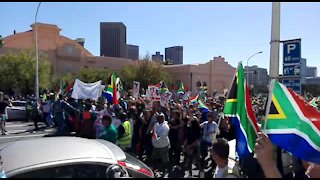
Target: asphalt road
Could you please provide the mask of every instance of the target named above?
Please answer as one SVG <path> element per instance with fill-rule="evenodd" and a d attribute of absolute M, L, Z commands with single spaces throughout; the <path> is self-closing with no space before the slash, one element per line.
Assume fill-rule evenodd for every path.
<path fill-rule="evenodd" d="M 45 125 L 43 122 L 39 122 L 38 124 L 39 130 L 35 131 L 33 131 L 35 127 L 34 126 L 33 122 L 15 121 L 9 121 L 5 123 L 6 131 L 7 129 L 6 135 L 0 135 L 0 144 L 13 141 L 16 141 L 24 139 L 28 139 L 33 138 L 42 137 L 47 134 L 51 133 L 54 130 L 52 129 L 45 129 Z"/>

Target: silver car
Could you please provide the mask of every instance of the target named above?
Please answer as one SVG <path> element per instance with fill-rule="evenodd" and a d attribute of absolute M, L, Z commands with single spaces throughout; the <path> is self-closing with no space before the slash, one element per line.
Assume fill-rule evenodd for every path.
<path fill-rule="evenodd" d="M 38 138 L 6 143 L 0 145 L 0 155 L 2 159 L 3 167 L 6 177 L 13 178 L 89 178 L 132 177 L 153 178 L 154 174 L 150 168 L 140 161 L 132 156 L 124 152 L 117 146 L 105 140 L 78 138 L 80 137 L 46 137 L 44 138 Z"/>
<path fill-rule="evenodd" d="M 25 120 L 26 116 L 26 101 L 11 101 L 12 105 L 11 107 L 7 107 L 8 119 L 11 120 Z"/>

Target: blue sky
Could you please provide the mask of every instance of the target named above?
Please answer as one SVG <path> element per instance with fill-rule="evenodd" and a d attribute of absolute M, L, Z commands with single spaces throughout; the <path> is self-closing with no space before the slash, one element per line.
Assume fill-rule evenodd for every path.
<path fill-rule="evenodd" d="M 271 2 L 255 3 L 242 3 L 228 2 L 224 3 L 212 2 L 200 3 L 192 2 L 188 3 L 172 2 L 151 2 L 147 3 L 137 2 L 130 3 L 126 2 L 105 2 L 85 3 L 45 2 L 41 4 L 38 16 L 38 21 L 57 25 L 62 29 L 61 34 L 72 39 L 79 37 L 86 38 L 85 47 L 95 55 L 100 55 L 100 22 L 123 22 L 127 28 L 127 44 L 140 45 L 140 55 L 153 54 L 159 50 L 163 55 L 165 47 L 178 45 L 184 47 L 184 64 L 204 63 L 216 56 L 223 56 L 231 65 L 236 66 L 238 61 L 246 61 L 251 55 L 259 51 L 264 51 L 250 60 L 250 65 L 254 64 L 269 69 L 271 28 Z M 281 40 L 302 38 L 302 57 L 307 58 L 307 65 L 320 67 L 320 61 L 319 56 L 320 48 L 318 44 L 320 40 L 320 3 L 291 3 L 281 2 Z M 0 34 L 4 37 L 12 34 L 14 30 L 21 32 L 29 30 L 31 25 L 34 21 L 34 17 L 37 6 L 36 2 L 21 3 L 16 2 L 10 3 L 0 2 Z M 280 64 L 282 64 L 282 46 L 280 52 Z M 282 70 L 280 65 L 280 75 Z"/>

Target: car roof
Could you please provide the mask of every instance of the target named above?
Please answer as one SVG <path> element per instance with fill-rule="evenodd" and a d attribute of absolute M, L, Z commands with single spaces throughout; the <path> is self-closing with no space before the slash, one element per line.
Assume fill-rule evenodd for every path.
<path fill-rule="evenodd" d="M 17 170 L 31 167 L 36 166 L 53 163 L 61 163 L 64 161 L 70 162 L 75 161 L 96 160 L 100 162 L 102 161 L 106 163 L 115 163 L 126 158 L 126 156 L 122 150 L 117 146 L 109 142 L 102 140 L 96 140 L 74 137 L 47 137 L 43 138 L 38 138 L 6 143 L 0 146 L 0 151 L 1 157 L 3 161 L 3 168 L 6 173 Z"/>

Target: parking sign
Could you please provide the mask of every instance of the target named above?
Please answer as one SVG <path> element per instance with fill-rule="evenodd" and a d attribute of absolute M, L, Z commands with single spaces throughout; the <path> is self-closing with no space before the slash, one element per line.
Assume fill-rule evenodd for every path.
<path fill-rule="evenodd" d="M 295 64 L 300 63 L 301 55 L 301 40 L 299 39 L 300 40 L 288 41 L 284 42 L 283 45 L 283 64 Z"/>
<path fill-rule="evenodd" d="M 283 83 L 286 87 L 291 89 L 297 93 L 297 94 L 301 94 L 301 83 L 300 79 L 283 79 Z"/>

